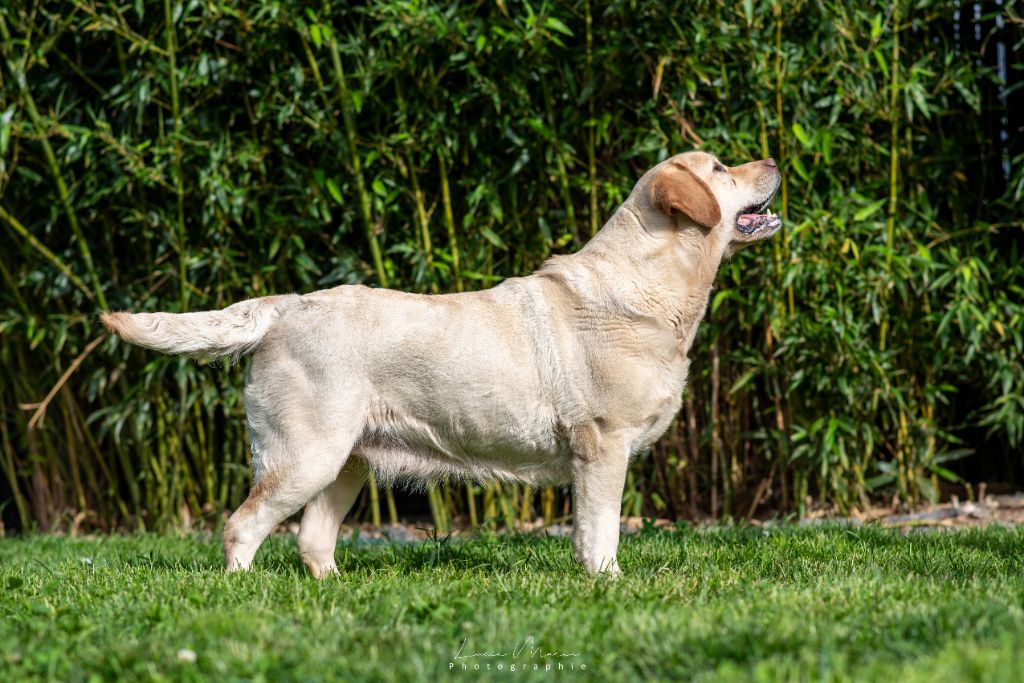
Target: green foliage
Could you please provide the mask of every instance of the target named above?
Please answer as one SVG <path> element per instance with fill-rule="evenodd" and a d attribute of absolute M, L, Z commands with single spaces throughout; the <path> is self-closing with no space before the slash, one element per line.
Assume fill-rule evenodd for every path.
<path fill-rule="evenodd" d="M 708 318 L 696 348 L 686 408 L 652 456 L 633 466 L 627 500 L 629 511 L 678 517 L 708 512 L 742 517 L 764 509 L 801 510 L 809 497 L 847 509 L 880 494 L 909 501 L 935 496 L 940 479 L 955 479 L 948 462 L 971 452 L 983 435 L 989 448 L 1010 452 L 1024 441 L 1024 339 L 1019 201 L 1024 165 L 1014 158 L 1009 179 L 999 176 L 990 129 L 996 76 L 977 52 L 954 43 L 949 18 L 959 3 L 735 3 L 718 0 L 671 4 L 369 2 L 358 7 L 166 2 L 162 5 L 116 2 L 18 3 L 0 10 L 0 322 L 2 489 L 10 520 L 45 529 L 68 522 L 153 528 L 219 514 L 242 500 L 247 483 L 240 368 L 199 366 L 104 340 L 95 315 L 98 309 L 173 310 L 216 308 L 247 297 L 362 281 L 423 292 L 480 288 L 536 268 L 549 254 L 577 249 L 620 202 L 643 170 L 672 153 L 699 146 L 733 163 L 774 155 L 786 178 L 776 209 L 785 219 L 783 235 L 724 264 Z M 430 497 L 436 521 L 477 512 L 508 521 L 563 509 L 553 491 L 447 489 Z M 1011 50 L 1021 38 L 1016 2 L 1001 6 Z M 29 422 L 45 396 L 45 418 Z M 380 515 L 376 498 L 359 505 Z"/>
<path fill-rule="evenodd" d="M 337 552 L 342 573 L 318 583 L 304 572 L 291 538 L 271 537 L 251 572 L 225 575 L 216 538 L 143 535 L 83 539 L 49 536 L 4 541 L 0 554 L 0 676 L 6 681 L 160 680 L 164 681 L 455 680 L 550 680 L 553 675 L 603 681 L 1002 681 L 1020 681 L 1020 652 L 1024 644 L 1024 530 L 1003 528 L 911 535 L 875 528 L 751 528 L 651 531 L 625 539 L 620 557 L 625 574 L 615 580 L 587 575 L 573 562 L 568 539 L 519 536 L 430 541 L 402 546 L 341 543 Z M 490 658 L 491 672 L 449 668 L 465 638 L 465 652 L 510 652 L 526 640 L 520 655 Z M 582 672 L 531 670 L 559 659 L 535 655 L 533 650 L 579 654 L 562 660 L 588 667 Z M 195 654 L 194 662 L 178 654 L 183 649 Z"/>

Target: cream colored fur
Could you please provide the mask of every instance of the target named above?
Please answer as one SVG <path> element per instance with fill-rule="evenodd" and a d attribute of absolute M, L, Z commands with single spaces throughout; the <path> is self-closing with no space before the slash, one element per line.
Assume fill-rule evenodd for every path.
<path fill-rule="evenodd" d="M 621 497 L 629 458 L 649 447 L 664 431 L 679 409 L 689 364 L 688 355 L 721 259 L 746 243 L 768 236 L 773 230 L 746 236 L 736 229 L 736 216 L 745 207 L 768 202 L 778 185 L 779 174 L 771 160 L 715 171 L 718 162 L 707 153 L 693 152 L 668 159 L 646 173 L 598 234 L 576 254 L 554 257 L 529 277 L 512 278 L 486 291 L 434 296 L 355 286 L 244 301 L 220 311 L 182 314 L 107 314 L 103 322 L 127 341 L 165 352 L 214 356 L 254 354 L 245 389 L 254 483 L 250 496 L 228 521 L 224 536 L 228 570 L 247 568 L 262 541 L 275 525 L 305 506 L 298 543 L 303 559 L 317 577 L 335 571 L 334 550 L 339 526 L 371 469 L 384 482 L 445 476 L 573 484 L 575 508 L 574 551 L 587 570 L 616 572 Z"/>

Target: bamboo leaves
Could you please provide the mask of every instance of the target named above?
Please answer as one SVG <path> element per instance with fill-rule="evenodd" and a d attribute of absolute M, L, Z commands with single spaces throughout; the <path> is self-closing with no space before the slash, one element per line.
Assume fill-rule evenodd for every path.
<path fill-rule="evenodd" d="M 245 297 L 360 281 L 437 294 L 479 288 L 531 271 L 552 253 L 572 250 L 597 229 L 651 163 L 698 144 L 732 164 L 775 156 L 787 183 L 773 208 L 785 218 L 785 238 L 725 262 L 693 363 L 684 412 L 652 456 L 634 463 L 628 500 L 632 512 L 697 515 L 714 508 L 740 516 L 806 508 L 807 498 L 847 508 L 881 495 L 909 500 L 934 495 L 963 465 L 943 455 L 979 445 L 1013 464 L 1024 437 L 1024 355 L 1019 200 L 1024 184 L 1024 151 L 1008 130 L 1020 73 L 986 67 L 985 56 L 1019 43 L 1021 26 L 1006 10 L 949 24 L 957 3 L 696 2 L 685 6 L 572 3 L 516 5 L 394 1 L 292 8 L 261 2 L 243 9 L 166 0 L 156 11 L 77 1 L 64 13 L 23 3 L 0 13 L 0 276 L 0 374 L 18 395 L 3 402 L 3 476 L 13 500 L 4 517 L 48 525 L 83 502 L 108 525 L 160 526 L 185 517 L 212 521 L 244 495 L 246 451 L 239 368 L 199 368 L 110 343 L 97 346 L 53 399 L 46 422 L 34 425 L 16 403 L 37 404 L 98 333 L 92 307 L 149 310 L 220 306 Z M 372 521 L 428 510 L 440 528 L 463 520 L 516 525 L 537 513 L 549 521 L 569 514 L 565 491 L 498 486 L 466 489 L 451 482 L 435 487 L 428 501 L 367 493 L 359 514 Z"/>

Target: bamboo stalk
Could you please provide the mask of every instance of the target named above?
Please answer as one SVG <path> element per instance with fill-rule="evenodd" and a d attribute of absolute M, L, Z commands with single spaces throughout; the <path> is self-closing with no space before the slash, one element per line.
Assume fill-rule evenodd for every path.
<path fill-rule="evenodd" d="M 442 497 L 444 506 L 446 526 L 444 531 L 451 531 L 452 523 L 457 513 L 457 508 L 452 490 L 452 486 L 449 477 L 444 477 L 442 485 Z"/>
<path fill-rule="evenodd" d="M 587 148 L 590 212 L 590 231 L 592 236 L 596 234 L 599 228 L 599 222 L 597 194 L 598 190 L 596 171 L 596 127 L 594 97 L 592 93 L 588 100 L 588 116 L 590 123 L 587 139 Z M 588 84 L 593 80 L 593 38 L 591 5 L 590 0 L 585 0 L 584 6 L 585 16 L 586 76 Z"/>
<path fill-rule="evenodd" d="M 890 125 L 890 142 L 889 195 L 886 234 L 886 253 L 885 266 L 887 274 L 891 274 L 892 258 L 895 236 L 895 223 L 898 203 L 898 181 L 899 157 L 898 134 L 899 127 L 898 112 L 899 78 L 899 64 L 900 10 L 898 1 L 893 4 L 892 29 L 893 34 L 891 55 L 889 113 Z M 884 317 L 881 322 L 879 337 L 879 350 L 885 351 L 889 324 L 888 318 Z M 882 291 L 883 300 L 888 300 L 888 287 Z"/>
<path fill-rule="evenodd" d="M 151 467 L 155 488 L 149 492 L 146 499 L 151 508 L 156 507 L 155 523 L 160 527 L 169 520 L 168 509 L 169 494 L 171 487 L 170 479 L 174 476 L 171 465 L 170 442 L 168 435 L 168 424 L 167 416 L 169 411 L 162 393 L 154 406 L 154 412 L 157 431 L 157 449 L 155 458 L 150 459 Z"/>
<path fill-rule="evenodd" d="M 494 528 L 498 515 L 496 485 L 495 483 L 488 483 L 484 489 L 483 497 L 484 519 L 486 525 L 490 528 Z"/>
<path fill-rule="evenodd" d="M 367 188 L 361 159 L 357 145 L 357 137 L 352 104 L 336 38 L 332 29 L 329 33 L 328 43 L 343 121 L 350 163 L 356 183 L 359 197 L 359 209 L 367 241 L 370 248 L 374 266 L 379 284 L 384 288 L 388 288 L 388 277 L 384 266 L 382 254 L 372 217 L 370 197 Z M 325 3 L 325 16 L 330 14 L 329 7 Z"/>
<path fill-rule="evenodd" d="M 428 505 L 429 507 L 435 530 L 439 530 L 441 522 L 441 514 L 438 509 L 437 489 L 433 482 L 429 482 L 427 490 Z"/>
<path fill-rule="evenodd" d="M 516 516 L 508 498 L 504 490 L 504 485 L 496 482 L 495 487 L 496 499 L 501 510 L 501 514 L 504 519 L 507 529 L 511 530 L 516 528 Z"/>
<path fill-rule="evenodd" d="M 452 269 L 456 292 L 464 291 L 463 282 L 461 276 L 459 246 L 454 220 L 447 164 L 443 151 L 438 154 L 440 179 L 442 195 L 443 210 L 450 248 L 452 261 Z"/>
<path fill-rule="evenodd" d="M 895 227 L 898 203 L 899 143 L 899 119 L 898 112 L 900 85 L 899 78 L 900 52 L 900 5 L 898 0 L 893 3 L 892 26 L 892 43 L 890 73 L 889 104 L 890 135 L 889 196 L 887 212 L 885 272 L 887 277 L 881 294 L 883 302 L 889 302 L 889 290 L 887 284 L 891 277 L 893 252 L 895 245 Z M 898 408 L 895 447 L 899 488 L 906 500 L 916 498 L 917 486 L 911 462 L 912 446 L 905 409 L 901 404 Z M 885 313 L 880 325 L 879 336 L 879 351 L 885 351 L 890 324 L 889 319 L 890 315 L 885 307 Z"/>
<path fill-rule="evenodd" d="M 779 167 L 783 165 L 786 153 L 785 138 L 785 121 L 783 111 L 783 78 L 784 74 L 782 64 L 782 29 L 783 25 L 782 0 L 778 0 L 773 6 L 773 12 L 775 20 L 775 89 L 776 115 L 778 123 Z M 787 260 L 790 255 L 790 232 L 788 228 L 788 174 L 782 174 L 780 192 L 780 215 L 782 216 L 781 243 L 785 247 Z M 795 314 L 795 304 L 793 287 L 790 283 L 787 287 L 787 296 L 789 316 L 791 319 Z M 777 257 L 780 239 L 774 242 Z"/>
<path fill-rule="evenodd" d="M 542 74 L 540 79 L 546 114 L 554 139 L 550 143 L 556 147 L 554 151 L 559 189 L 566 216 L 566 226 L 573 239 L 575 244 L 579 245 L 581 240 L 576 220 L 575 210 L 572 200 L 567 168 L 563 156 L 563 150 L 557 146 L 558 136 L 554 134 L 556 121 L 551 101 L 550 91 L 546 74 Z"/>
<path fill-rule="evenodd" d="M 53 454 L 51 445 L 46 437 L 46 432 L 32 428 L 19 419 L 15 424 L 23 427 L 21 435 L 27 447 L 27 456 L 24 463 L 31 468 L 28 481 L 30 487 L 27 499 L 32 517 L 38 529 L 45 532 L 53 531 L 61 508 L 55 505 L 52 484 L 53 478 L 46 470 L 47 466 L 53 467 Z M 24 402 L 18 400 L 18 396 L 24 397 L 30 396 L 34 389 L 27 374 L 18 373 L 12 375 L 11 392 L 15 407 Z M 31 368 L 26 358 L 23 345 L 14 345 L 15 368 Z M 18 485 L 16 479 L 11 482 L 12 489 Z M 11 446 L 17 439 L 11 439 Z"/>
<path fill-rule="evenodd" d="M 175 185 L 177 217 L 176 233 L 177 237 L 179 289 L 180 303 L 182 310 L 186 310 L 190 291 L 187 275 L 187 250 L 184 207 L 184 188 L 183 155 L 181 144 L 181 133 L 182 127 L 176 64 L 177 42 L 173 19 L 172 0 L 164 0 L 166 47 L 169 72 L 168 76 L 171 94 L 171 106 L 173 119 L 172 130 L 176 180 Z"/>
<path fill-rule="evenodd" d="M 9 227 L 29 243 L 35 249 L 62 272 L 76 288 L 83 292 L 91 300 L 98 300 L 97 294 L 91 289 L 77 276 L 71 270 L 64 262 L 44 245 L 33 235 L 12 215 L 0 205 L 0 216 Z"/>
<path fill-rule="evenodd" d="M 712 356 L 711 381 L 710 414 L 712 445 L 712 516 L 717 517 L 717 484 L 721 482 L 722 496 L 722 511 L 727 516 L 731 514 L 732 493 L 729 476 L 726 470 L 727 465 L 721 431 L 720 409 L 719 404 L 721 381 L 719 343 L 717 337 L 711 346 Z"/>
<path fill-rule="evenodd" d="M 26 500 L 18 484 L 18 469 L 15 462 L 13 445 L 11 441 L 6 418 L 0 421 L 0 437 L 2 441 L 4 453 L 4 470 L 11 489 L 18 515 L 21 528 L 28 530 L 31 526 L 31 518 Z M 0 393 L 0 408 L 3 408 L 3 414 L 9 414 L 4 395 Z"/>
<path fill-rule="evenodd" d="M 142 531 L 146 531 L 146 526 L 144 518 L 141 514 L 142 509 L 141 502 L 141 491 L 137 480 L 137 476 L 132 464 L 127 455 L 120 439 L 116 438 L 113 441 L 113 447 L 128 487 L 132 513 L 135 517 L 137 530 Z"/>
<path fill-rule="evenodd" d="M 475 497 L 476 493 L 476 489 L 472 482 L 470 482 L 464 485 L 467 502 L 467 510 L 469 517 L 469 521 L 470 527 L 475 529 L 479 524 L 477 513 Z"/>
<path fill-rule="evenodd" d="M 534 495 L 533 489 L 529 486 L 522 486 L 522 497 L 520 503 L 519 521 L 529 523 L 533 508 L 532 504 Z"/>
<path fill-rule="evenodd" d="M 417 216 L 423 247 L 425 263 L 429 279 L 429 286 L 432 292 L 436 294 L 439 290 L 433 255 L 433 249 L 429 226 L 429 218 L 425 206 L 424 196 L 419 183 L 416 169 L 411 163 L 410 156 L 409 171 L 417 212 Z"/>
<path fill-rule="evenodd" d="M 56 518 L 51 487 L 51 479 L 47 474 L 43 466 L 51 460 L 41 453 L 40 444 L 40 432 L 33 430 L 26 430 L 25 437 L 28 448 L 28 461 L 31 465 L 31 503 L 35 522 L 38 529 L 44 532 L 53 532 Z"/>
<path fill-rule="evenodd" d="M 696 410 L 694 401 L 692 388 L 688 387 L 685 392 L 684 402 L 686 414 L 689 458 L 689 483 L 691 516 L 696 519 L 698 512 L 698 501 L 696 481 L 696 468 L 699 461 L 699 442 L 697 430 Z"/>
<path fill-rule="evenodd" d="M 381 515 L 381 510 L 379 498 L 379 493 L 375 474 L 371 471 L 368 478 L 368 486 L 370 497 L 371 522 L 374 526 L 379 528 L 382 524 Z"/>
<path fill-rule="evenodd" d="M 1 255 L 0 258 L 0 274 L 7 286 L 8 290 L 14 298 L 15 302 L 24 316 L 28 317 L 30 314 L 28 307 L 17 283 L 7 267 Z M 0 212 L 4 211 L 2 206 L 0 206 Z"/>
<path fill-rule="evenodd" d="M 417 226 L 419 230 L 418 236 L 421 242 L 431 291 L 435 293 L 440 292 L 434 263 L 432 242 L 429 225 L 429 216 L 426 209 L 424 195 L 419 183 L 417 171 L 410 152 L 407 158 L 406 164 L 413 192 L 413 196 L 416 209 Z M 399 79 L 395 79 L 395 85 L 397 105 L 399 110 L 404 116 L 406 112 L 406 103 Z"/>
<path fill-rule="evenodd" d="M 100 518 L 105 521 L 110 520 L 109 509 L 109 504 L 113 503 L 120 512 L 127 518 L 128 514 L 127 508 L 121 496 L 116 495 L 115 478 L 107 462 L 106 454 L 101 452 L 86 424 L 81 406 L 67 393 L 66 399 L 78 439 L 90 450 L 92 461 L 106 482 L 105 492 L 100 485 L 93 467 L 86 467 L 85 471 L 93 494 L 98 505 Z"/>
<path fill-rule="evenodd" d="M 435 529 L 440 533 L 445 533 L 450 531 L 450 522 L 441 488 L 438 487 L 436 483 L 431 482 L 428 487 L 428 496 L 434 521 Z"/>
<path fill-rule="evenodd" d="M 214 500 L 213 468 L 206 437 L 203 416 L 198 401 L 193 404 L 193 416 L 195 424 L 197 444 L 196 449 L 201 482 L 204 490 L 204 497 L 208 500 Z"/>
<path fill-rule="evenodd" d="M 779 448 L 778 458 L 782 458 L 785 463 L 789 462 L 789 443 L 786 416 L 779 379 L 780 369 L 773 352 L 774 338 L 771 316 L 765 315 L 765 348 L 771 379 L 771 397 L 774 409 L 776 436 Z M 776 116 L 778 128 L 779 166 L 783 164 L 785 156 L 785 140 L 784 117 L 782 106 L 782 75 L 781 56 L 782 10 L 781 1 L 772 5 L 775 19 L 775 72 Z M 787 176 L 783 173 L 781 189 L 781 205 L 780 212 L 783 217 L 783 238 L 786 238 L 786 225 L 788 218 Z M 776 279 L 780 284 L 783 280 L 781 247 L 779 240 L 773 240 L 773 255 Z M 761 145 L 763 158 L 769 156 L 768 141 L 764 119 L 760 105 L 758 111 L 761 122 Z M 766 293 L 770 309 L 775 311 L 778 304 L 770 288 Z M 792 295 L 792 286 L 787 290 L 790 307 L 788 312 L 791 319 L 795 313 Z M 785 471 L 780 477 L 783 491 L 787 490 Z M 796 501 L 799 509 L 803 506 L 802 501 Z M 782 313 L 787 312 L 783 302 Z"/>
<path fill-rule="evenodd" d="M 329 108 L 330 106 L 324 81 L 315 56 L 312 50 L 304 32 L 300 30 L 298 33 L 309 65 L 312 72 L 325 107 Z"/>
<path fill-rule="evenodd" d="M 712 435 L 711 441 L 710 480 L 711 489 L 710 502 L 710 513 L 713 518 L 717 518 L 719 511 L 719 492 L 718 487 L 720 478 L 719 474 L 720 454 L 720 448 L 719 439 L 716 432 L 718 386 L 716 376 L 712 372 L 712 381 L 710 411 L 710 416 Z"/>
<path fill-rule="evenodd" d="M 55 153 L 49 141 L 49 133 L 39 113 L 34 99 L 27 85 L 23 67 L 14 76 L 27 111 L 39 138 L 50 171 L 56 185 L 60 199 L 81 255 L 92 283 L 92 294 L 90 298 L 96 300 L 103 311 L 108 307 L 86 238 L 81 228 Z M 56 265 L 60 261 L 36 240 L 31 237 L 30 242 Z M 11 38 L 3 13 L 0 13 L 0 37 L 9 42 Z M 0 216 L 4 217 L 8 224 L 18 230 L 5 210 Z M 71 280 L 70 269 L 65 267 L 61 269 Z M 78 279 L 76 286 L 84 291 L 88 291 Z M 29 233 L 21 227 L 20 233 L 28 239 Z"/>
<path fill-rule="evenodd" d="M 393 525 L 398 524 L 399 518 L 398 519 L 397 507 L 392 488 L 389 486 L 385 488 L 385 497 L 389 518 L 389 523 Z"/>
<path fill-rule="evenodd" d="M 65 384 L 61 392 L 61 399 L 60 407 L 66 442 L 65 450 L 71 474 L 75 504 L 79 512 L 87 512 L 89 508 L 82 479 L 82 469 L 80 465 L 79 447 L 80 441 L 75 433 L 68 404 L 69 393 Z M 84 468 L 89 471 L 89 467 Z"/>

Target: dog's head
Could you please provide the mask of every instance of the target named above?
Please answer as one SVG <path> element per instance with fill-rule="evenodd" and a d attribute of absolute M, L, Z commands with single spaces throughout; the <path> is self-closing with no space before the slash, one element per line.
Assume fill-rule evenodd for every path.
<path fill-rule="evenodd" d="M 703 152 L 691 152 L 677 155 L 657 165 L 642 178 L 638 186 L 643 223 L 649 231 L 669 231 L 690 241 L 699 241 L 702 250 L 721 258 L 751 243 L 770 237 L 781 227 L 781 220 L 766 209 L 781 183 L 781 175 L 774 160 L 770 158 L 733 167 L 724 166 L 714 155 Z"/>

